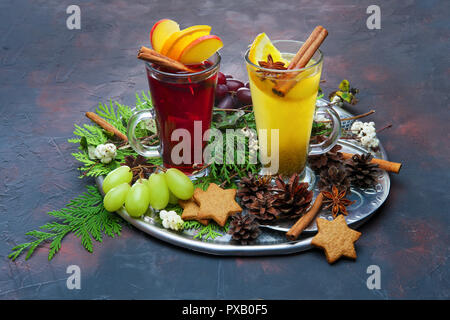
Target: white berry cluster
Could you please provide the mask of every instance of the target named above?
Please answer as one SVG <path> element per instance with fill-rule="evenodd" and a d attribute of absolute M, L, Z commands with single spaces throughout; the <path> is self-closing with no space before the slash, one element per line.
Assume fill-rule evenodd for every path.
<path fill-rule="evenodd" d="M 324 115 L 319 113 L 314 115 L 314 121 L 317 122 L 322 122 L 324 124 L 326 128 L 331 128 L 331 123 L 329 118 L 328 118 Z"/>
<path fill-rule="evenodd" d="M 100 160 L 102 163 L 107 164 L 109 163 L 116 157 L 117 153 L 117 149 L 115 145 L 111 143 L 106 143 L 108 144 L 101 144 L 96 147 L 94 153 L 95 158 Z"/>
<path fill-rule="evenodd" d="M 257 135 L 255 131 L 250 129 L 246 127 L 245 127 L 241 129 L 241 132 L 244 136 L 249 138 L 249 151 L 253 151 L 255 152 L 257 151 L 259 147 L 258 142 Z"/>
<path fill-rule="evenodd" d="M 184 222 L 181 218 L 175 211 L 171 211 L 161 210 L 159 214 L 162 221 L 162 225 L 167 229 L 170 229 L 178 231 L 183 229 L 183 226 Z"/>
<path fill-rule="evenodd" d="M 332 104 L 336 106 L 342 107 L 343 105 L 343 99 L 339 96 L 336 94 L 331 101 L 331 105 Z"/>
<path fill-rule="evenodd" d="M 376 135 L 375 123 L 373 122 L 367 122 L 355 121 L 352 125 L 351 130 L 353 133 L 357 135 L 358 139 L 363 147 L 365 147 L 369 149 L 373 149 L 379 146 L 379 140 Z"/>

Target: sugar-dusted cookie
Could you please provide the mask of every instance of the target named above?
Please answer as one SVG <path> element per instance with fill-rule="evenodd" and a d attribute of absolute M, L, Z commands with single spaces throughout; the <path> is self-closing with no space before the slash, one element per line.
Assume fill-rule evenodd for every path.
<path fill-rule="evenodd" d="M 330 264 L 338 260 L 342 255 L 350 258 L 356 259 L 357 255 L 353 244 L 358 240 L 362 233 L 349 228 L 346 223 L 345 219 L 343 215 L 339 215 L 338 217 L 331 221 L 321 218 L 317 218 L 316 220 L 318 232 L 312 239 L 311 244 L 324 249 L 327 260 Z"/>
<path fill-rule="evenodd" d="M 202 190 L 194 192 L 194 199 L 200 207 L 198 215 L 198 219 L 212 219 L 221 226 L 225 225 L 229 216 L 235 213 L 243 211 L 242 209 L 235 200 L 236 194 L 236 189 L 224 189 L 213 183 L 211 183 L 206 191 L 202 191 Z"/>

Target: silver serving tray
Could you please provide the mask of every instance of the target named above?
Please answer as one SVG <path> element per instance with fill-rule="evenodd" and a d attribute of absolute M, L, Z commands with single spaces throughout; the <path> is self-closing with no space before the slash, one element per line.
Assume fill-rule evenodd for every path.
<path fill-rule="evenodd" d="M 314 222 L 304 231 L 296 241 L 288 241 L 285 236 L 286 232 L 296 221 L 278 221 L 271 225 L 261 225 L 262 234 L 253 245 L 240 245 L 233 242 L 230 235 L 219 236 L 213 240 L 206 240 L 194 239 L 195 230 L 186 230 L 179 232 L 165 229 L 158 220 L 153 218 L 152 214 L 136 219 L 129 216 L 123 207 L 117 212 L 121 217 L 140 230 L 159 239 L 177 246 L 196 251 L 215 255 L 246 256 L 279 255 L 305 251 L 312 247 L 311 240 L 317 229 Z M 356 200 L 354 204 L 348 207 L 349 214 L 345 217 L 349 226 L 356 228 L 366 222 L 386 200 L 390 189 L 390 179 L 388 173 L 383 171 L 378 178 L 378 182 L 374 189 L 363 190 L 351 188 L 351 193 L 346 197 L 352 200 Z M 341 151 L 352 153 L 363 153 L 367 151 L 357 145 L 346 140 L 339 140 L 339 144 L 343 147 Z M 338 107 L 333 107 L 343 118 L 351 116 L 348 112 Z M 380 143 L 380 149 L 376 157 L 388 160 L 386 153 Z M 332 219 L 331 213 L 322 210 L 317 217 Z M 97 186 L 103 195 L 102 186 L 104 177 L 96 177 Z M 351 126 L 351 121 L 343 123 L 343 127 Z M 319 100 L 318 105 L 326 104 L 326 100 Z M 314 189 L 314 194 L 318 195 L 318 190 Z"/>

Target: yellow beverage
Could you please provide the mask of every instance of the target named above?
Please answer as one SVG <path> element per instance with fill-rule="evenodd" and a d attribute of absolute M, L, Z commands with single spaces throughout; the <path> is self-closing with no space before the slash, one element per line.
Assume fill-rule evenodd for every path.
<path fill-rule="evenodd" d="M 257 129 L 267 129 L 267 145 L 260 145 L 260 152 L 271 155 L 271 129 L 279 129 L 279 166 L 278 173 L 284 175 L 290 175 L 303 172 L 305 168 L 309 149 L 309 143 L 322 67 L 322 62 L 320 58 L 318 63 L 311 60 L 307 67 L 293 79 L 287 80 L 296 82 L 283 98 L 275 94 L 272 89 L 283 80 L 280 73 L 269 73 L 259 70 L 257 66 L 247 63 L 247 69 L 248 73 Z M 292 54 L 283 54 L 283 58 L 288 60 L 292 58 Z"/>

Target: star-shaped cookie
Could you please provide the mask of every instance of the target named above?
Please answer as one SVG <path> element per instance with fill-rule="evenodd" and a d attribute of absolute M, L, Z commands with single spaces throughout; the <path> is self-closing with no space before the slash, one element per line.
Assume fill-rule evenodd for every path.
<path fill-rule="evenodd" d="M 235 200 L 236 194 L 236 189 L 221 189 L 218 185 L 211 183 L 206 191 L 203 191 L 199 189 L 195 191 L 193 197 L 194 199 L 200 207 L 198 215 L 198 219 L 213 219 L 218 224 L 223 227 L 226 223 L 229 216 L 242 211 L 242 209 Z"/>
<path fill-rule="evenodd" d="M 188 199 L 190 200 L 180 200 L 178 201 L 179 205 L 183 208 L 183 211 L 181 217 L 184 220 L 196 220 L 205 225 L 208 225 L 209 221 L 210 220 L 204 219 L 205 220 L 198 219 L 198 215 L 199 209 L 200 208 L 193 199 Z"/>
<path fill-rule="evenodd" d="M 317 218 L 316 220 L 318 231 L 317 235 L 313 237 L 311 244 L 324 249 L 327 260 L 330 264 L 338 260 L 342 255 L 350 258 L 356 259 L 356 252 L 353 244 L 358 240 L 362 233 L 349 228 L 346 223 L 345 219 L 343 215 L 339 215 L 337 218 L 331 221 L 321 218 Z"/>

